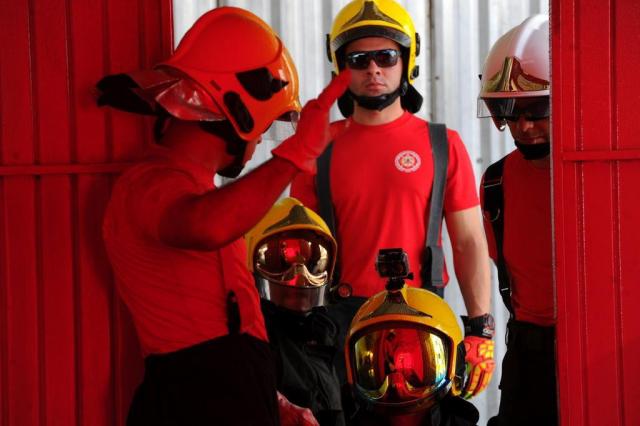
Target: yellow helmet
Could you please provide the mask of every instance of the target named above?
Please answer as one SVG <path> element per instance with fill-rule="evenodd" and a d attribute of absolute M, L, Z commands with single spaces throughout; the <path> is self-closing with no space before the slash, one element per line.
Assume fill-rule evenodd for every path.
<path fill-rule="evenodd" d="M 377 96 L 374 103 L 370 104 L 369 109 L 379 109 L 387 106 L 399 96 L 403 108 L 413 113 L 419 111 L 422 104 L 422 96 L 413 86 L 413 81 L 418 75 L 418 67 L 415 62 L 420 50 L 420 38 L 416 32 L 411 17 L 401 5 L 392 0 L 354 0 L 341 9 L 333 22 L 330 34 L 327 34 L 327 55 L 333 64 L 334 72 L 338 75 L 345 65 L 345 46 L 355 40 L 365 37 L 383 37 L 395 41 L 400 47 L 402 54 L 403 77 L 399 88 L 389 94 Z M 338 107 L 344 117 L 349 117 L 353 112 L 353 101 L 355 100 L 362 106 L 364 100 L 348 91 L 338 99 Z"/>
<path fill-rule="evenodd" d="M 410 15 L 400 4 L 392 0 L 354 0 L 347 4 L 338 14 L 334 20 L 331 32 L 327 37 L 327 53 L 336 73 L 339 73 L 344 60 L 336 56 L 337 52 L 348 43 L 357 39 L 365 37 L 382 37 L 390 39 L 396 42 L 403 48 L 407 50 L 408 54 L 404 59 L 408 59 L 406 73 L 407 80 L 410 84 L 418 74 L 418 68 L 415 64 L 419 51 L 420 40 Z"/>
<path fill-rule="evenodd" d="M 373 296 L 360 308 L 353 319 L 346 339 L 345 350 L 347 378 L 357 399 L 374 409 L 379 408 L 405 413 L 430 408 L 450 392 L 454 395 L 459 395 L 464 381 L 464 354 L 463 335 L 455 315 L 447 303 L 436 295 L 424 289 L 404 286 L 401 290 L 387 290 Z"/>
<path fill-rule="evenodd" d="M 326 223 L 313 211 L 305 207 L 296 198 L 286 198 L 277 202 L 256 226 L 245 235 L 247 247 L 247 267 L 258 277 L 258 286 L 261 296 L 277 305 L 295 311 L 306 312 L 315 306 L 324 305 L 326 289 L 332 275 L 336 259 L 337 245 Z"/>

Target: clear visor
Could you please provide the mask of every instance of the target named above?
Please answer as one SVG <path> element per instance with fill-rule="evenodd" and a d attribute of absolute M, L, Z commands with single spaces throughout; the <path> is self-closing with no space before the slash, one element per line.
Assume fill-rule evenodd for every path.
<path fill-rule="evenodd" d="M 289 111 L 279 117 L 274 121 L 272 123 L 263 136 L 263 139 L 273 141 L 276 145 L 294 135 L 299 119 L 299 112 L 295 111 Z"/>
<path fill-rule="evenodd" d="M 254 255 L 255 269 L 262 277 L 277 284 L 294 287 L 316 287 L 324 285 L 328 282 L 331 264 L 332 247 L 331 243 L 314 232 L 306 230 L 299 230 L 272 235 L 263 241 L 257 248 Z"/>
<path fill-rule="evenodd" d="M 181 120 L 192 121 L 216 121 L 223 120 L 227 118 L 210 96 L 200 85 L 184 74 L 170 67 L 160 67 L 155 70 L 130 73 L 130 77 L 140 86 L 134 90 L 138 96 L 151 103 L 155 102 L 164 108 L 171 115 Z"/>
<path fill-rule="evenodd" d="M 447 386 L 450 354 L 448 340 L 438 332 L 432 330 L 404 325 L 392 328 L 388 327 L 367 332 L 358 338 L 353 345 L 352 363 L 354 383 L 361 394 L 377 403 L 404 403 L 424 399 L 436 394 Z"/>
<path fill-rule="evenodd" d="M 501 121 L 517 121 L 521 116 L 530 121 L 534 121 L 548 118 L 550 114 L 550 109 L 549 96 L 541 96 L 537 97 L 505 98 L 478 98 L 478 110 L 477 115 L 479 118 L 492 117 L 496 120 Z"/>

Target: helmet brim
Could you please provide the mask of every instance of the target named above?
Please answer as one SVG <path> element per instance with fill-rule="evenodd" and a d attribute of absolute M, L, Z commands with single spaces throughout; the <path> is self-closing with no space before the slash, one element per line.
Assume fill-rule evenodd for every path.
<path fill-rule="evenodd" d="M 380 37 L 389 39 L 394 41 L 403 47 L 409 49 L 411 45 L 411 38 L 404 33 L 394 28 L 383 26 L 360 26 L 348 30 L 338 35 L 335 39 L 331 41 L 331 50 L 336 51 L 349 43 L 358 39 L 369 37 Z"/>

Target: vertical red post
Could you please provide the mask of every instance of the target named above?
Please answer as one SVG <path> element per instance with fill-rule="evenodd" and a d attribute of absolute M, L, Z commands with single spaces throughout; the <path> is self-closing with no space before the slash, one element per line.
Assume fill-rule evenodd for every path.
<path fill-rule="evenodd" d="M 640 425 L 640 411 L 636 407 L 640 394 L 640 324 L 637 320 L 637 303 L 640 299 L 640 226 L 640 140 L 637 136 L 637 106 L 640 95 L 637 72 L 640 67 L 640 3 L 620 0 L 553 0 L 551 12 L 552 65 L 553 184 L 554 246 L 558 328 L 558 363 L 561 421 L 563 425 Z"/>

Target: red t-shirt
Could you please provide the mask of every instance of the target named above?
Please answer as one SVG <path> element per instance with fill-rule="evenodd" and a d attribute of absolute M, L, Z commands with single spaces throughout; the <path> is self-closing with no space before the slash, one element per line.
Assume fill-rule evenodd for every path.
<path fill-rule="evenodd" d="M 118 292 L 131 312 L 135 326 L 145 354 L 170 352 L 227 334 L 226 297 L 228 291 L 233 290 L 237 296 L 241 314 L 241 330 L 262 339 L 267 340 L 257 292 L 253 280 L 245 265 L 246 249 L 243 238 L 214 251 L 185 250 L 169 246 L 160 241 L 158 235 L 158 223 L 167 206 L 180 197 L 190 194 L 200 194 L 213 189 L 213 175 L 202 167 L 174 156 L 166 149 L 156 147 L 151 158 L 125 172 L 117 181 L 103 222 L 103 234 L 108 254 L 115 273 Z"/>
<path fill-rule="evenodd" d="M 384 289 L 385 280 L 379 277 L 374 267 L 379 249 L 402 247 L 407 253 L 415 279 L 408 285 L 421 286 L 420 263 L 425 246 L 429 204 L 433 175 L 433 160 L 426 121 L 406 112 L 400 118 L 384 125 L 370 126 L 359 124 L 350 119 L 333 125 L 340 130 L 334 140 L 330 176 L 330 182 L 337 225 L 338 255 L 341 268 L 341 281 L 352 285 L 354 295 L 368 297 Z M 444 210 L 451 213 L 478 205 L 474 175 L 466 149 L 456 131 L 448 130 L 449 158 Z M 291 193 L 310 207 L 317 210 L 314 175 L 299 175 L 293 183 Z M 447 282 L 448 276 L 445 268 L 443 279 Z"/>
<path fill-rule="evenodd" d="M 512 300 L 516 319 L 544 326 L 549 326 L 555 323 L 552 273 L 552 258 L 550 194 L 551 193 L 550 170 L 534 167 L 533 163 L 524 159 L 521 153 L 516 150 L 509 154 L 505 161 L 503 172 L 504 215 L 503 246 L 505 261 L 511 278 Z M 495 261 L 496 257 L 495 240 L 490 222 L 485 219 L 484 224 L 489 244 L 490 255 Z M 481 197 L 485 198 L 481 185 Z"/>

